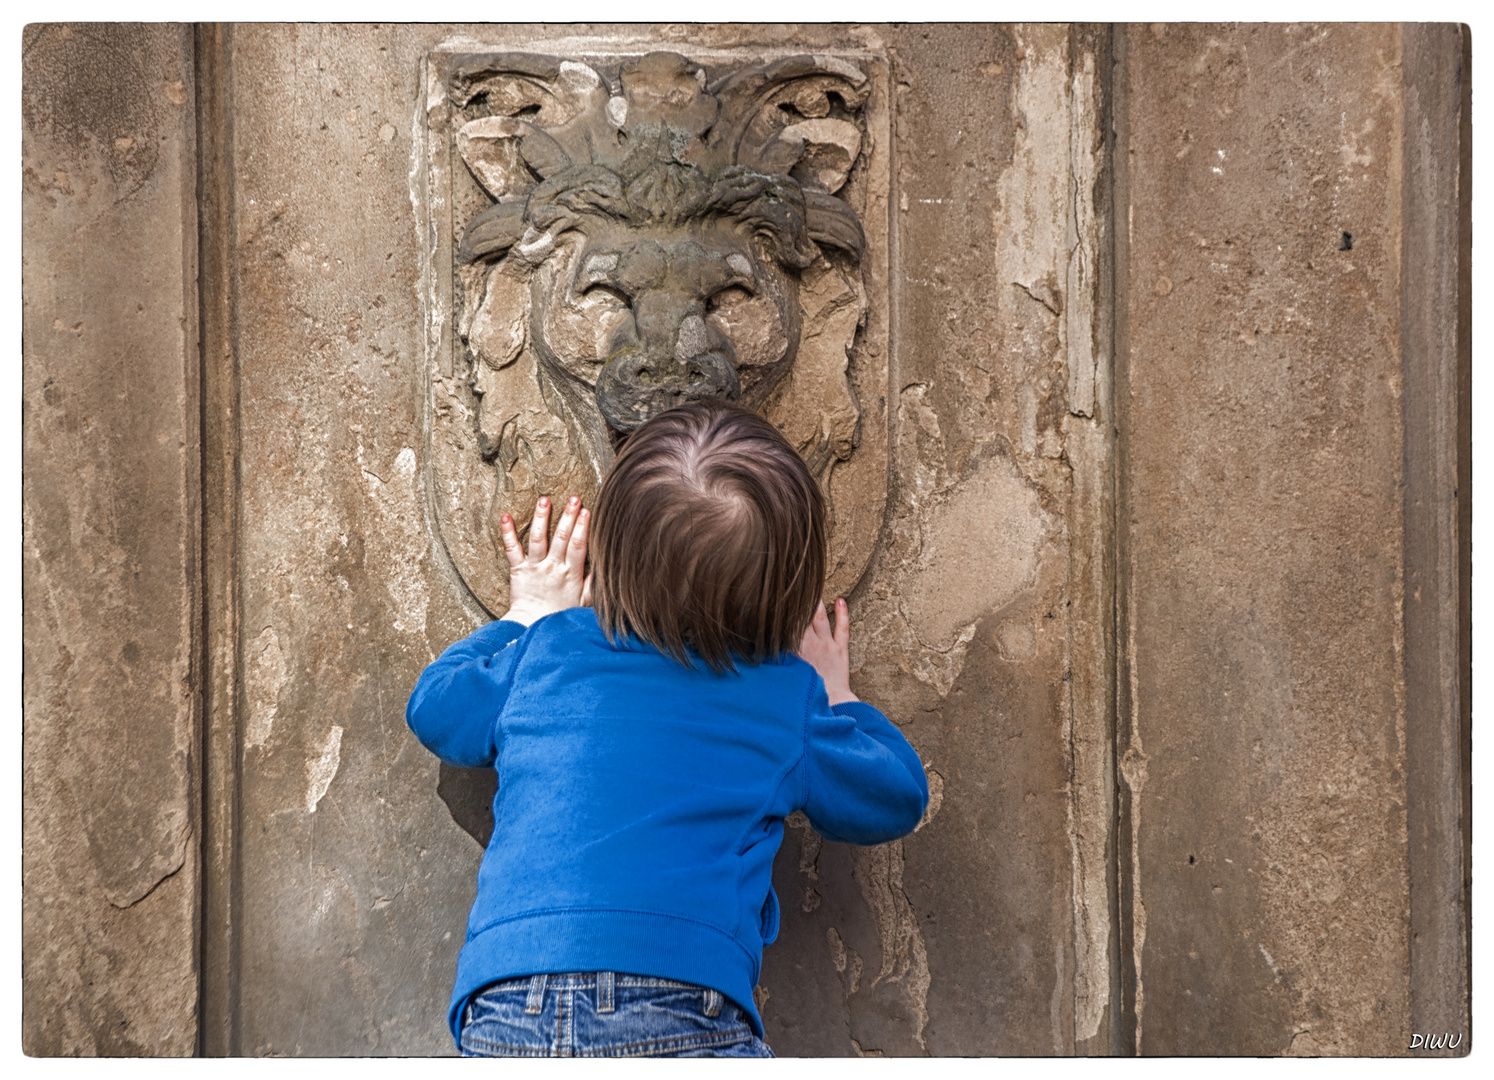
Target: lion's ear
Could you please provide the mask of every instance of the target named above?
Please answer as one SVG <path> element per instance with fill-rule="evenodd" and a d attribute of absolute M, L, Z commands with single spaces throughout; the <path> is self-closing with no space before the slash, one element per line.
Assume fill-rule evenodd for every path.
<path fill-rule="evenodd" d="M 514 53 L 460 58 L 447 82 L 450 99 L 461 108 L 480 100 L 489 114 L 464 125 L 457 135 L 458 149 L 474 176 L 496 200 L 506 194 L 521 194 L 534 185 L 530 172 L 544 179 L 576 163 L 590 163 L 593 140 L 616 136 L 607 118 L 608 88 L 596 71 L 586 64 L 548 56 Z"/>
<path fill-rule="evenodd" d="M 505 116 L 490 116 L 473 120 L 459 129 L 456 138 L 458 150 L 473 175 L 495 200 L 510 194 L 521 194 L 534 186 L 534 174 L 546 179 L 572 164 L 570 157 L 552 137 L 526 121 Z"/>
<path fill-rule="evenodd" d="M 769 172 L 789 172 L 807 159 L 806 166 L 793 176 L 809 189 L 832 193 L 840 188 L 860 149 L 860 132 L 853 119 L 869 94 L 871 84 L 867 75 L 852 63 L 832 56 L 798 55 L 740 72 L 715 85 L 713 92 L 721 102 L 721 114 L 711 141 L 730 150 L 733 162 Z"/>

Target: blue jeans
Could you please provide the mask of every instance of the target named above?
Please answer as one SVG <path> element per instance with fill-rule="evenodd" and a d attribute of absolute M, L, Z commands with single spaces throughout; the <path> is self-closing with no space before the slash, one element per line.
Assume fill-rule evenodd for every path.
<path fill-rule="evenodd" d="M 743 1011 L 715 990 L 672 980 L 610 972 L 539 975 L 510 979 L 489 985 L 472 998 L 464 1011 L 459 1045 L 463 1056 L 598 1057 L 773 1057 L 772 1051 L 753 1031 Z"/>

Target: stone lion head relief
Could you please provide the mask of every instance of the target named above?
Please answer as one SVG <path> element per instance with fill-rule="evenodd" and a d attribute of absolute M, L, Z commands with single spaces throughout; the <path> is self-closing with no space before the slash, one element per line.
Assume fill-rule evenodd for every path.
<path fill-rule="evenodd" d="M 526 530 L 539 495 L 594 494 L 621 441 L 644 420 L 680 402 L 708 398 L 736 400 L 775 421 L 818 476 L 831 506 L 831 591 L 848 592 L 866 567 L 885 501 L 887 368 L 885 314 L 869 320 L 868 283 L 885 280 L 886 144 L 867 114 L 877 84 L 862 66 L 841 57 L 795 56 L 730 67 L 713 83 L 705 67 L 673 53 L 579 60 L 523 53 L 433 53 L 426 69 L 431 341 L 428 456 L 434 519 L 455 568 L 488 613 L 507 606 L 507 582 L 496 523 L 506 511 Z"/>

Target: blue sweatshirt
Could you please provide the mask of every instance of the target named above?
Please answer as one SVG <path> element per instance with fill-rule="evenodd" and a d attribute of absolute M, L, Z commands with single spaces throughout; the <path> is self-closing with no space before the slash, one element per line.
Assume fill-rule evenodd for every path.
<path fill-rule="evenodd" d="M 421 743 L 449 764 L 497 767 L 493 835 L 484 856 L 448 1015 L 455 1036 L 468 998 L 492 981 L 541 973 L 613 971 L 675 979 L 716 989 L 743 1008 L 760 1037 L 763 1029 L 753 998 L 764 945 L 777 937 L 778 907 L 770 876 L 787 814 L 803 808 L 819 834 L 831 840 L 872 845 L 911 833 L 928 803 L 927 781 L 916 752 L 879 710 L 860 702 L 829 706 L 823 681 L 810 664 L 794 656 L 717 675 L 698 661 L 692 670 L 636 639 L 608 643 L 591 608 L 572 608 L 530 625 L 492 622 L 449 648 L 423 672 L 408 702 L 407 722 Z"/>

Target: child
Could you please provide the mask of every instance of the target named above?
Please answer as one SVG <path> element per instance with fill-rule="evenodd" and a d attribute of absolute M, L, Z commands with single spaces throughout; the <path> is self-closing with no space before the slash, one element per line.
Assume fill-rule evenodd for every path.
<path fill-rule="evenodd" d="M 540 499 L 525 554 L 507 514 L 501 532 L 512 577 L 508 614 L 450 647 L 423 672 L 407 707 L 408 724 L 423 744 L 450 764 L 498 768 L 493 834 L 484 857 L 448 1014 L 464 1055 L 589 1056 L 771 1056 L 753 998 L 763 946 L 776 938 L 779 915 L 769 879 L 787 815 L 800 808 L 828 840 L 874 845 L 909 833 L 922 817 L 929 791 L 917 753 L 880 711 L 859 701 L 848 687 L 848 610 L 838 599 L 832 628 L 821 600 L 826 555 L 824 508 L 819 488 L 796 453 L 772 425 L 736 405 L 707 401 L 670 409 L 638 428 L 618 454 L 591 514 L 570 497 L 548 545 L 549 500 Z M 583 579 L 589 540 L 594 572 Z"/>

